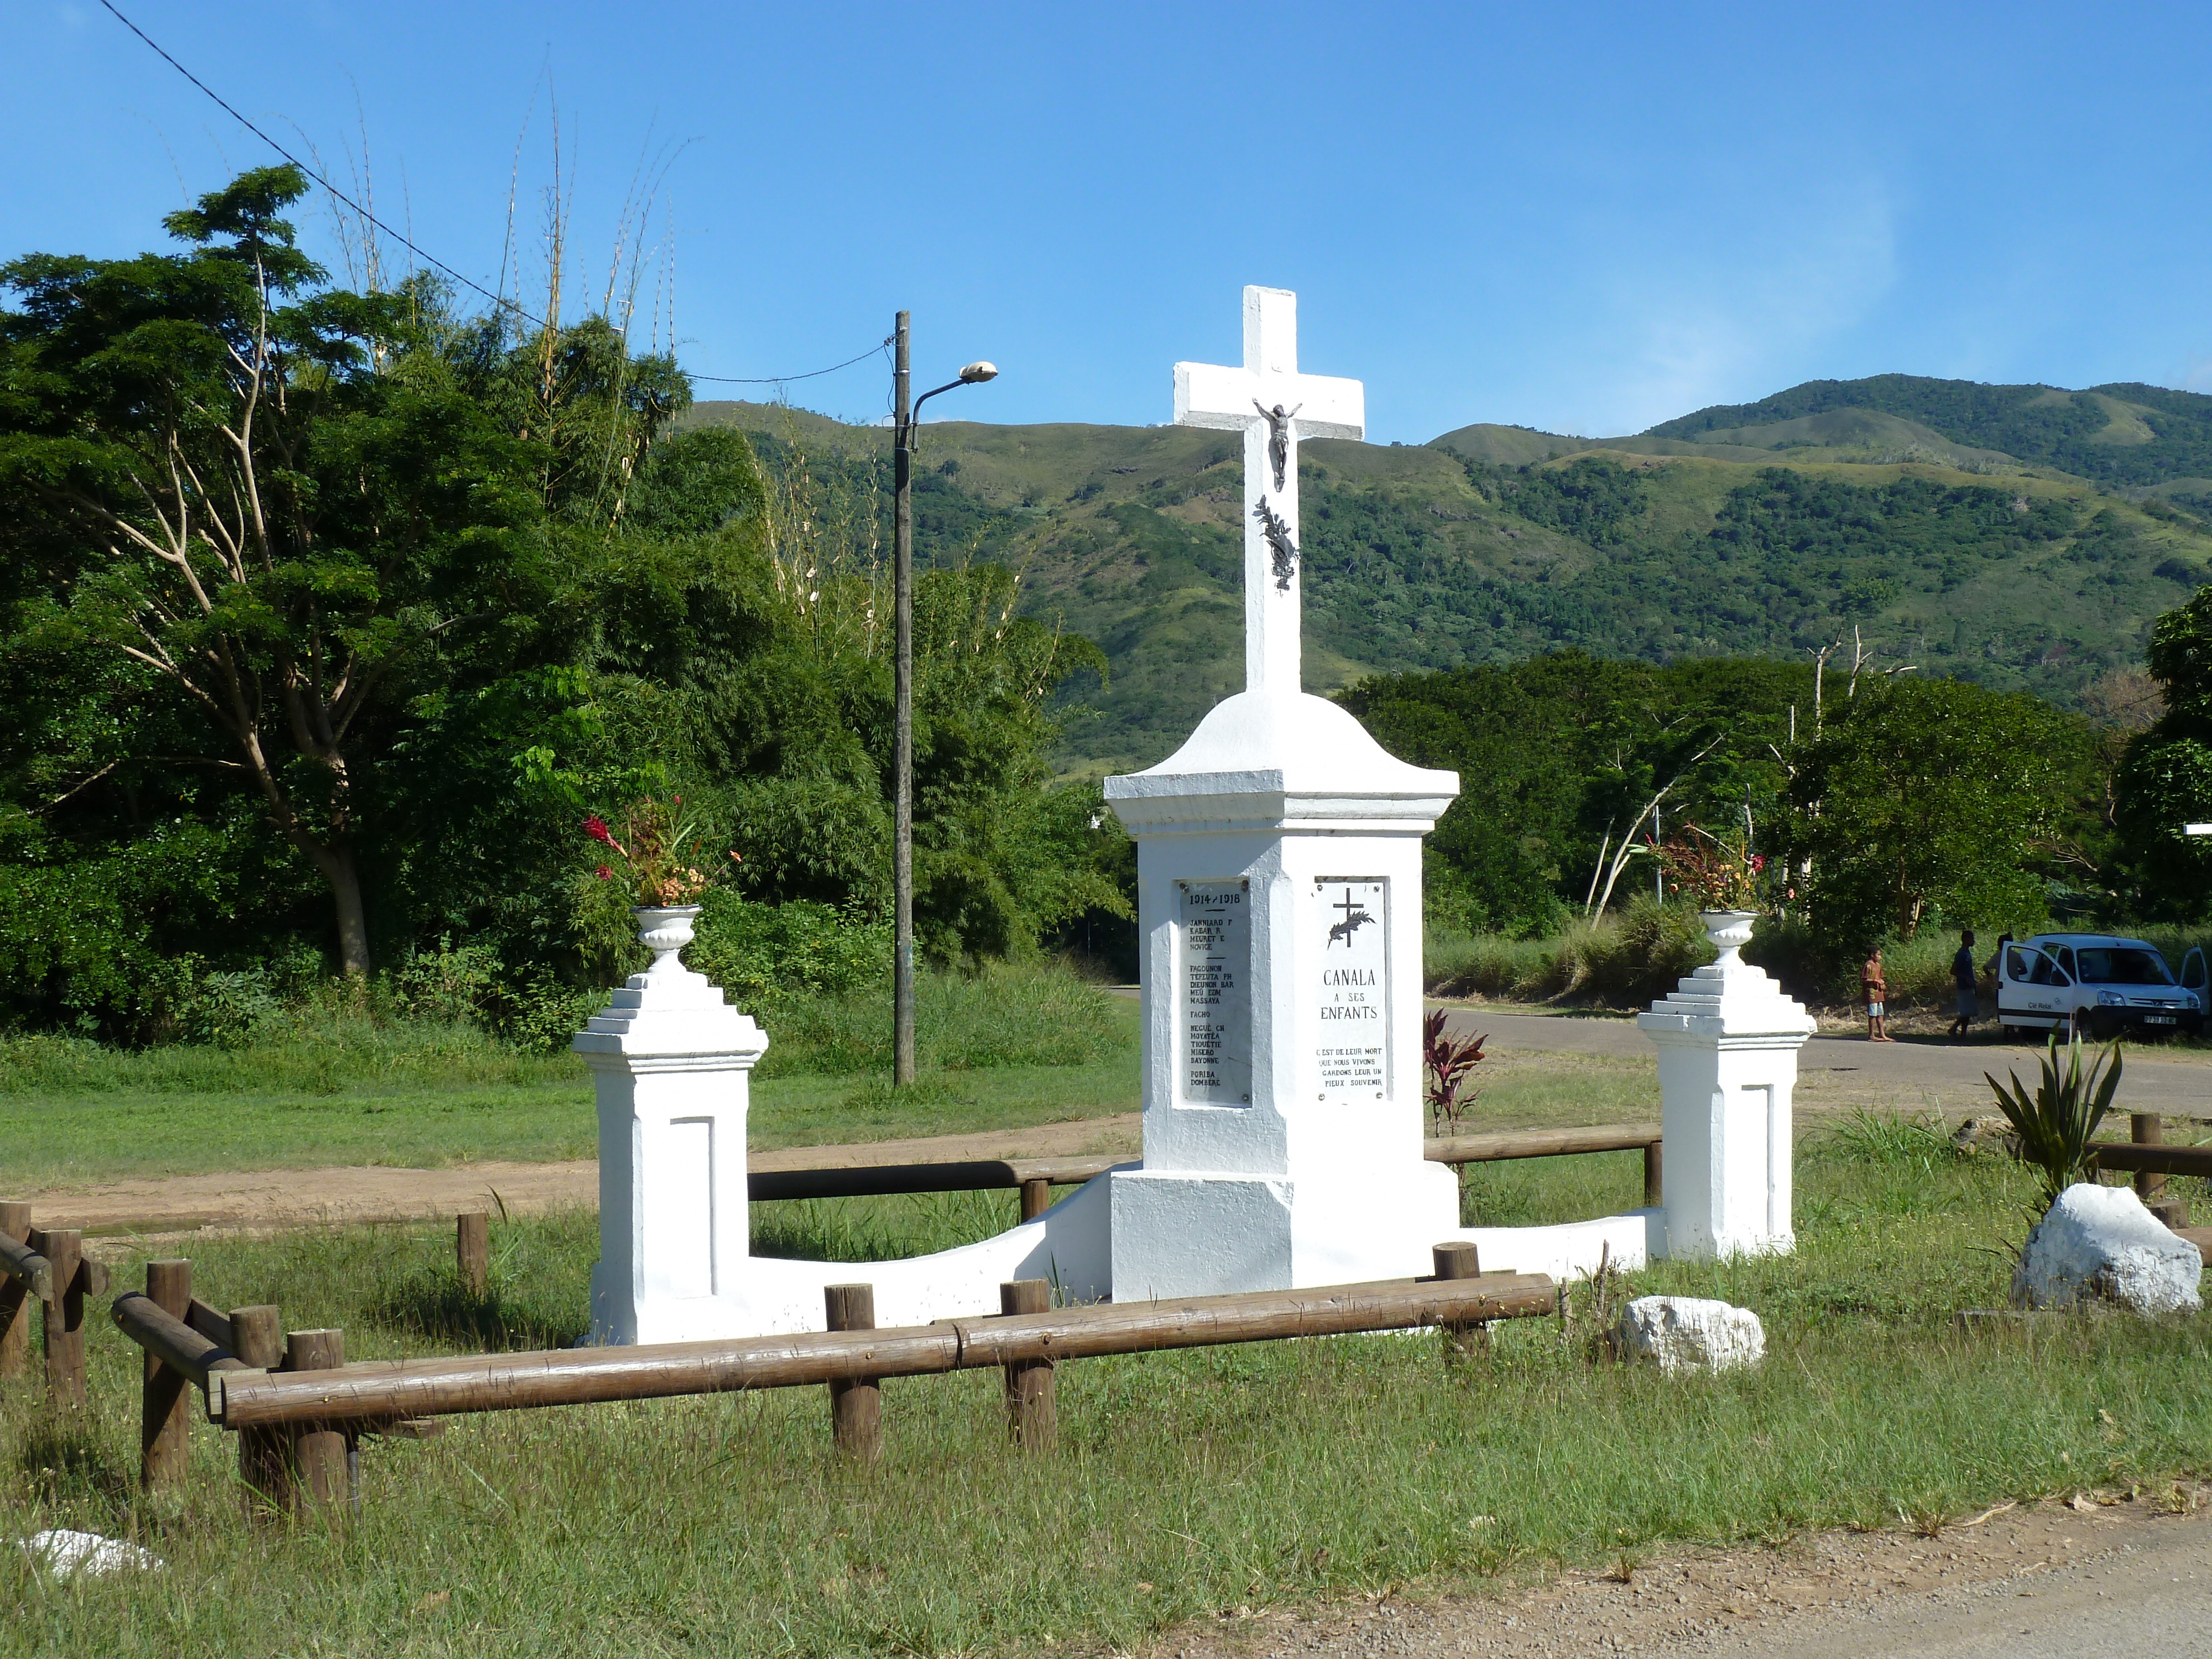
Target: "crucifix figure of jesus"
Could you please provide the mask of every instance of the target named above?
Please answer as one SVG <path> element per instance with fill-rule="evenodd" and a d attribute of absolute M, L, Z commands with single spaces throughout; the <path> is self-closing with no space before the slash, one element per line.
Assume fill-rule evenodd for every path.
<path fill-rule="evenodd" d="M 1243 521 L 1245 552 L 1246 690 L 1292 697 L 1300 692 L 1299 532 L 1296 445 L 1304 437 L 1364 438 L 1364 386 L 1358 380 L 1303 374 L 1297 368 L 1296 295 L 1289 291 L 1249 285 L 1243 294 L 1243 363 L 1242 368 L 1181 362 L 1174 367 L 1174 417 L 1176 424 L 1244 433 Z"/>

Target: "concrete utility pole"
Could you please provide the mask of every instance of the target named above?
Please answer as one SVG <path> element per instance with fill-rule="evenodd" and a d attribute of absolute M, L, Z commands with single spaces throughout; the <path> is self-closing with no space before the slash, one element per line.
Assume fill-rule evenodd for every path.
<path fill-rule="evenodd" d="M 999 371 L 989 362 L 970 362 L 955 380 L 910 398 L 909 312 L 896 313 L 894 336 L 895 494 L 894 535 L 895 715 L 894 887 L 895 890 L 894 1085 L 911 1085 L 916 1079 L 913 846 L 912 465 L 920 409 L 929 398 L 964 385 L 979 384 L 994 378 Z"/>

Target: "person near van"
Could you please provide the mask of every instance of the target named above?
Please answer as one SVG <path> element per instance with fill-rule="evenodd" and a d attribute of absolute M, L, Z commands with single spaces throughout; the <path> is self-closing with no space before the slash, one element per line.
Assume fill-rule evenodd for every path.
<path fill-rule="evenodd" d="M 1892 1042 L 1886 1027 L 1886 981 L 1880 947 L 1873 949 L 1862 970 L 1862 988 L 1867 1008 L 1869 1041 L 1873 1042 Z"/>
<path fill-rule="evenodd" d="M 1954 959 L 1952 967 L 1957 994 L 1957 1012 L 1948 1033 L 1952 1038 L 1962 1038 L 1968 1035 L 1972 1023 L 1978 1015 L 1977 990 L 1977 968 L 1973 954 L 1975 936 L 1971 929 L 1963 929 L 1960 935 L 1961 945 Z"/>

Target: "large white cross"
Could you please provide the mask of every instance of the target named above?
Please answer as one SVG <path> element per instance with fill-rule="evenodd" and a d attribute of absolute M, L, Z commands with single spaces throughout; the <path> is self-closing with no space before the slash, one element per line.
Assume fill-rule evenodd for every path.
<path fill-rule="evenodd" d="M 1174 367 L 1174 421 L 1180 425 L 1243 432 L 1247 690 L 1292 697 L 1300 692 L 1299 524 L 1296 446 L 1302 437 L 1364 439 L 1364 386 L 1358 380 L 1301 374 L 1297 370 L 1296 295 L 1289 291 L 1248 285 L 1243 293 L 1243 364 L 1242 368 L 1178 362 Z"/>

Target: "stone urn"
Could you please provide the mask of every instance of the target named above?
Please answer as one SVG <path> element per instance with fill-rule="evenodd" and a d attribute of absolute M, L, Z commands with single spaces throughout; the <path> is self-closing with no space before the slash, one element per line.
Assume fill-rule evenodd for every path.
<path fill-rule="evenodd" d="M 1752 937 L 1758 913 L 1727 909 L 1701 911 L 1700 916 L 1709 939 L 1718 953 L 1716 963 L 1724 973 L 1742 965 L 1739 951 Z"/>
<path fill-rule="evenodd" d="M 668 908 L 633 908 L 640 942 L 653 953 L 654 959 L 645 977 L 653 982 L 684 977 L 688 972 L 680 960 L 680 951 L 694 940 L 694 926 L 702 908 L 696 905 Z"/>

